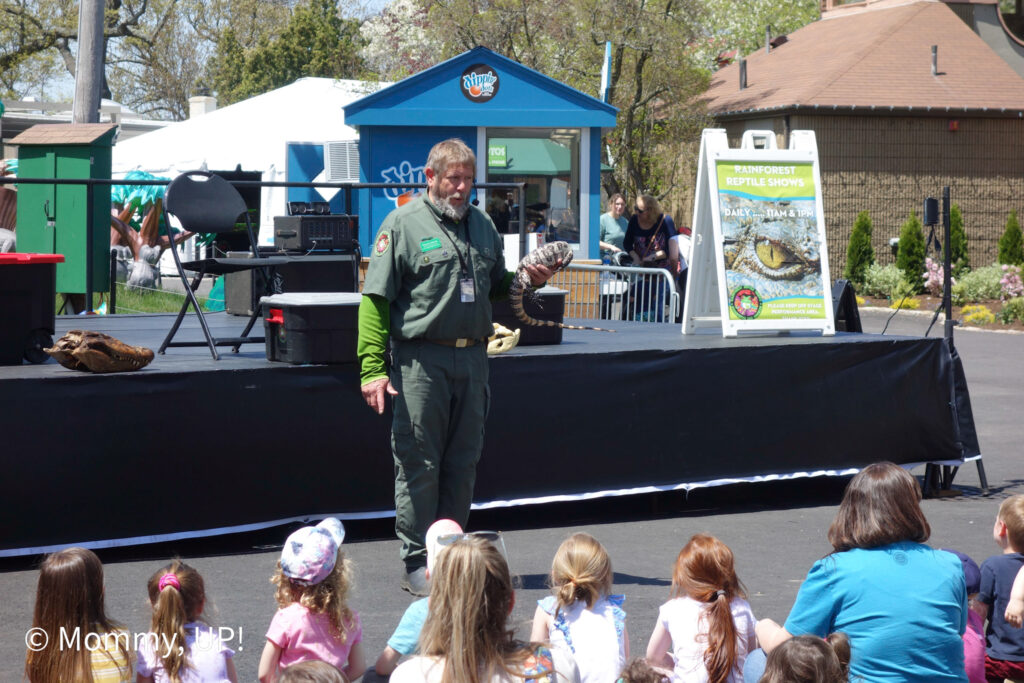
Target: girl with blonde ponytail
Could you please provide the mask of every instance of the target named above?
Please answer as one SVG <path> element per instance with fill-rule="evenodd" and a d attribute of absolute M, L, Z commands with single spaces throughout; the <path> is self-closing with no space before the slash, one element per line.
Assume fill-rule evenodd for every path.
<path fill-rule="evenodd" d="M 575 533 L 561 544 L 554 557 L 550 578 L 553 594 L 539 601 L 534 617 L 531 641 L 549 641 L 572 652 L 577 662 L 583 683 L 611 683 L 617 679 L 630 657 L 628 635 L 625 623 L 626 614 L 622 607 L 624 596 L 611 594 L 613 579 L 612 565 L 606 549 L 594 538 L 587 533 Z"/>
<path fill-rule="evenodd" d="M 654 666 L 665 671 L 673 682 L 682 681 L 689 683 L 744 683 L 742 669 L 748 653 L 756 647 L 755 619 L 735 571 L 733 553 L 726 545 L 713 536 L 698 534 L 692 537 L 678 555 L 673 573 L 672 599 L 660 607 L 658 621 L 647 648 L 647 659 Z"/>
<path fill-rule="evenodd" d="M 138 644 L 137 683 L 237 683 L 237 676 L 233 661 L 233 651 L 222 643 L 215 630 L 200 621 L 206 600 L 204 582 L 198 571 L 176 558 L 170 564 L 153 574 L 147 584 L 149 599 L 153 609 L 151 631 Z"/>

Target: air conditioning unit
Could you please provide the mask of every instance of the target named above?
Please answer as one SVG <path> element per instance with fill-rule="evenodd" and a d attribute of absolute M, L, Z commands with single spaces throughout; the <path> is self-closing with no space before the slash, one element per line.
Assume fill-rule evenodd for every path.
<path fill-rule="evenodd" d="M 330 182 L 359 182 L 359 164 L 358 141 L 335 141 L 324 143 L 324 161 L 326 180 Z"/>

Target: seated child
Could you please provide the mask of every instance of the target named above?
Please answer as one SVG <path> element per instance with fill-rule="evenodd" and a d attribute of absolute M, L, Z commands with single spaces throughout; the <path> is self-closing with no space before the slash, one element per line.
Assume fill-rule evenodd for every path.
<path fill-rule="evenodd" d="M 644 657 L 634 657 L 623 670 L 620 676 L 615 683 L 661 683 L 667 679 L 650 665 Z"/>
<path fill-rule="evenodd" d="M 974 608 L 980 585 L 980 570 L 977 564 L 967 555 L 958 551 L 946 549 L 959 558 L 963 567 L 969 604 L 973 608 L 968 610 L 966 630 L 963 635 L 965 668 L 969 683 L 986 683 L 985 672 L 985 652 L 984 619 Z"/>
<path fill-rule="evenodd" d="M 279 671 L 300 662 L 314 659 L 325 661 L 339 669 L 351 680 L 360 677 L 365 669 L 362 647 L 362 627 L 358 614 L 347 605 L 347 597 L 352 581 L 352 565 L 339 550 L 345 535 L 343 524 L 335 518 L 327 518 L 315 527 L 303 527 L 291 534 L 284 545 L 277 569 L 271 580 L 277 587 L 275 596 L 279 606 L 266 635 L 267 640 L 259 663 L 258 672 L 260 683 L 270 683 L 276 679 Z"/>
<path fill-rule="evenodd" d="M 103 567 L 99 558 L 93 551 L 79 547 L 70 547 L 48 555 L 40 568 L 32 628 L 26 636 L 27 651 L 24 676 L 30 683 L 52 683 L 56 681 L 90 681 L 94 683 L 131 683 L 132 679 L 131 638 L 121 625 L 106 615 Z M 53 646 L 57 636 L 62 630 L 68 633 L 75 633 L 83 643 L 95 643 L 93 647 Z M 44 642 L 48 633 L 54 639 L 48 648 Z M 42 648 L 37 635 L 43 635 Z"/>
<path fill-rule="evenodd" d="M 711 683 L 730 683 L 743 680 L 742 673 L 747 656 L 756 646 L 755 619 L 735 570 L 733 552 L 714 536 L 695 534 L 678 554 L 672 580 L 672 599 L 661 606 L 657 623 L 648 644 L 647 659 L 655 667 L 671 675 L 673 681 L 705 681 Z"/>
<path fill-rule="evenodd" d="M 381 676 L 390 676 L 398 664 L 401 657 L 413 654 L 417 649 L 420 633 L 428 615 L 428 598 L 424 597 L 416 600 L 409 605 L 402 617 L 397 628 L 388 641 L 385 649 L 378 658 L 374 666 L 375 672 Z M 435 522 L 429 527 L 425 536 L 425 542 L 427 553 L 427 562 L 426 575 L 429 579 L 437 558 L 444 546 L 438 545 L 438 539 L 443 536 L 463 533 L 462 527 L 456 522 L 449 519 L 442 519 Z"/>
<path fill-rule="evenodd" d="M 629 659 L 629 640 L 625 624 L 626 613 L 622 608 L 624 596 L 611 594 L 613 578 L 611 561 L 604 547 L 589 534 L 575 533 L 560 545 L 553 560 L 550 579 L 554 594 L 538 601 L 530 638 L 531 642 L 550 642 L 572 653 L 576 661 L 582 683 L 609 683 L 617 678 Z"/>
<path fill-rule="evenodd" d="M 848 668 L 850 657 L 850 647 L 849 640 L 844 633 L 832 633 L 825 639 L 809 635 L 796 636 L 787 640 L 777 647 L 768 655 L 764 673 L 758 682 L 751 681 L 747 683 L 846 683 L 848 679 Z"/>
<path fill-rule="evenodd" d="M 204 622 L 202 616 L 206 601 L 205 583 L 198 571 L 180 560 L 176 559 L 152 575 L 147 583 L 147 591 L 153 611 L 151 632 L 139 643 L 135 683 L 237 683 L 237 675 L 233 661 L 234 652 L 222 642 L 215 629 Z M 172 647 L 176 643 L 185 647 Z"/>
<path fill-rule="evenodd" d="M 993 530 L 993 538 L 1003 550 L 1002 554 L 985 559 L 981 567 L 980 588 L 976 608 L 983 618 L 987 616 L 985 672 L 988 681 L 996 681 L 1024 679 L 1024 630 L 1014 628 L 1005 620 L 1005 611 L 1010 599 L 1013 581 L 1024 564 L 1024 506 L 1024 495 L 1017 495 L 1002 501 Z"/>
<path fill-rule="evenodd" d="M 348 683 L 348 679 L 336 668 L 330 664 L 319 660 L 308 660 L 293 665 L 283 670 L 275 683 Z"/>

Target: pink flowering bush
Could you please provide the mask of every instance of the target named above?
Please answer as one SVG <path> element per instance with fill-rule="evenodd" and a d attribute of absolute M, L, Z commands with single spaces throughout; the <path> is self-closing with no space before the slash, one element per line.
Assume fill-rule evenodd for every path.
<path fill-rule="evenodd" d="M 925 281 L 925 289 L 930 295 L 938 296 L 942 294 L 944 282 L 944 269 L 941 263 L 935 261 L 929 257 L 925 261 L 926 271 L 922 276 Z M 951 285 L 956 285 L 956 279 L 951 277 Z"/>
<path fill-rule="evenodd" d="M 1021 270 L 1020 266 L 1003 264 L 1001 267 L 1003 274 L 1000 280 L 1001 291 L 1000 296 L 1000 300 L 1004 302 L 1016 297 L 1021 297 L 1024 293 L 1024 284 L 1021 279 Z"/>

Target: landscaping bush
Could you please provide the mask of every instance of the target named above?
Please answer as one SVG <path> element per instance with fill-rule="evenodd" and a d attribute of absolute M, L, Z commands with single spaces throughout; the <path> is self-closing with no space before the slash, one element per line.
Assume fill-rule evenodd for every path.
<path fill-rule="evenodd" d="M 965 231 L 962 213 L 958 204 L 953 204 L 950 211 L 950 251 L 953 277 L 959 277 L 970 268 L 968 253 L 967 235 Z"/>
<path fill-rule="evenodd" d="M 1001 297 L 1002 287 L 1001 280 L 1004 274 L 1002 268 L 996 264 L 976 269 L 965 273 L 952 290 L 954 302 L 958 304 L 997 299 Z"/>
<path fill-rule="evenodd" d="M 864 210 L 858 214 L 853 226 L 847 252 L 847 259 L 844 271 L 844 277 L 858 287 L 863 285 L 867 267 L 875 262 L 875 256 L 871 242 L 873 227 L 869 212 Z"/>
<path fill-rule="evenodd" d="M 883 267 L 876 263 L 872 263 L 865 269 L 864 280 L 862 292 L 869 296 L 891 297 L 902 278 L 902 272 L 894 263 Z"/>
<path fill-rule="evenodd" d="M 1024 264 L 1024 239 L 1015 209 L 1009 214 L 1004 232 L 998 243 L 998 260 L 999 264 L 1020 265 Z"/>
<path fill-rule="evenodd" d="M 890 308 L 897 309 L 916 309 L 920 306 L 918 300 L 913 297 L 916 292 L 915 285 L 902 278 L 893 291 L 891 298 Z"/>
<path fill-rule="evenodd" d="M 1001 287 L 1000 298 L 1003 302 L 1024 295 L 1024 284 L 1021 279 L 1021 268 L 1018 266 L 1002 264 L 1001 269 L 1003 273 L 999 283 Z"/>
<path fill-rule="evenodd" d="M 978 325 L 990 324 L 995 322 L 995 316 L 985 305 L 969 305 L 963 307 L 961 311 L 962 319 L 964 323 Z"/>
<path fill-rule="evenodd" d="M 1020 321 L 1024 322 L 1024 297 L 1016 297 L 1004 303 L 1003 309 L 1000 313 L 999 318 L 1003 324 L 1010 324 L 1016 321 Z"/>
<path fill-rule="evenodd" d="M 914 212 L 911 212 L 908 218 L 901 227 L 896 265 L 903 271 L 903 277 L 913 288 L 916 293 L 923 291 L 923 282 L 921 275 L 925 270 L 926 246 L 921 223 Z"/>
<path fill-rule="evenodd" d="M 944 283 L 944 266 L 930 258 L 926 258 L 926 270 L 923 276 L 926 291 L 933 296 L 939 296 L 943 293 Z M 951 284 L 956 285 L 956 279 L 951 276 Z"/>

